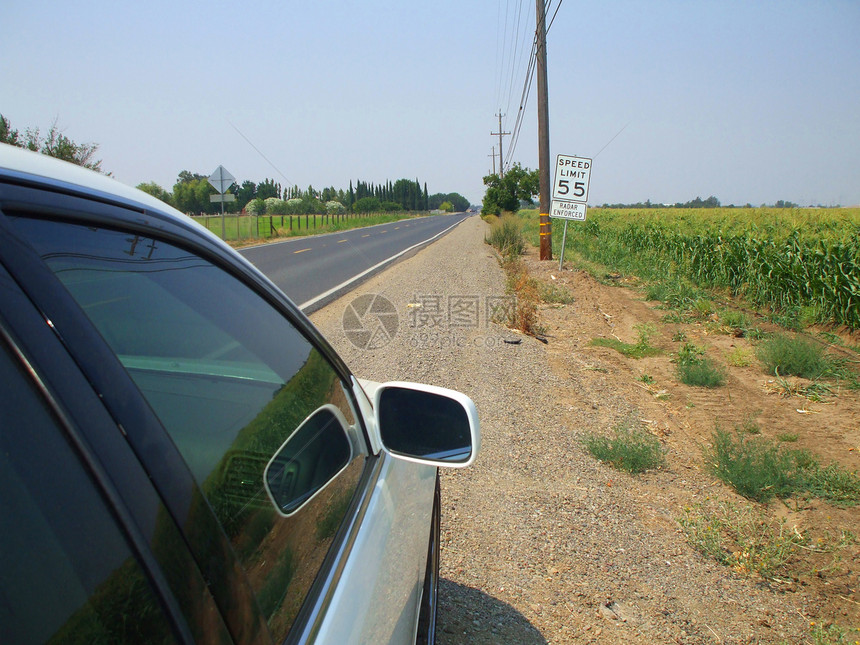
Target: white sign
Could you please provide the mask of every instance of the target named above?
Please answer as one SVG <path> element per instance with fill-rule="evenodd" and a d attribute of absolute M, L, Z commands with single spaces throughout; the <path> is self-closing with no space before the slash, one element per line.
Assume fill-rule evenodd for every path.
<path fill-rule="evenodd" d="M 219 165 L 209 178 L 208 181 L 220 194 L 224 194 L 234 182 L 235 179 L 223 166 Z"/>
<path fill-rule="evenodd" d="M 224 194 L 214 194 L 209 196 L 211 203 L 228 202 L 232 202 L 236 201 L 236 195 L 229 193 Z"/>
<path fill-rule="evenodd" d="M 555 177 L 551 199 L 567 202 L 578 202 L 587 203 L 588 195 L 592 159 L 563 155 L 557 155 Z"/>
<path fill-rule="evenodd" d="M 552 218 L 569 220 L 586 221 L 587 206 L 583 203 L 564 201 L 554 199 L 551 203 L 550 216 Z"/>

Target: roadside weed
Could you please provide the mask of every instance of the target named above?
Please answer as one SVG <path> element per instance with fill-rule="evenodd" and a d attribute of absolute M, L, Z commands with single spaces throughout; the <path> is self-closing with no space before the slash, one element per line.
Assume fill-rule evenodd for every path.
<path fill-rule="evenodd" d="M 808 490 L 811 495 L 825 500 L 837 506 L 853 506 L 860 503 L 860 477 L 858 473 L 849 471 L 838 464 L 832 464 L 823 467 L 819 465 L 808 473 L 806 485 Z"/>
<path fill-rule="evenodd" d="M 591 340 L 589 344 L 593 346 L 607 347 L 615 350 L 627 357 L 637 359 L 649 356 L 659 355 L 662 351 L 657 348 L 650 345 L 650 339 L 656 332 L 656 328 L 653 324 L 647 323 L 639 324 L 634 327 L 637 330 L 639 338 L 635 344 L 625 343 L 615 338 L 596 338 Z"/>
<path fill-rule="evenodd" d="M 521 256 L 525 249 L 525 239 L 523 235 L 521 222 L 516 216 L 510 215 L 504 215 L 491 224 L 490 232 L 485 239 L 485 242 L 491 245 L 498 250 L 503 259 L 508 259 Z"/>
<path fill-rule="evenodd" d="M 750 327 L 751 323 L 750 317 L 745 313 L 741 311 L 727 309 L 720 312 L 719 316 L 720 322 L 724 325 L 741 331 L 745 331 Z"/>
<path fill-rule="evenodd" d="M 679 350 L 677 358 L 677 374 L 680 381 L 685 384 L 691 386 L 711 388 L 723 386 L 726 380 L 726 373 L 710 359 L 704 356 L 705 350 L 690 343 L 685 343 Z"/>
<path fill-rule="evenodd" d="M 541 283 L 539 289 L 541 302 L 552 304 L 572 304 L 575 300 L 568 290 L 552 283 Z"/>
<path fill-rule="evenodd" d="M 813 640 L 813 645 L 849 645 L 850 642 L 855 645 L 860 641 L 856 640 L 851 641 L 848 631 L 840 626 L 835 624 L 826 625 L 821 622 L 811 621 L 811 636 Z M 850 631 L 854 634 L 853 638 L 860 638 L 860 629 L 852 628 Z"/>
<path fill-rule="evenodd" d="M 752 351 L 741 347 L 735 347 L 728 355 L 727 360 L 729 364 L 735 367 L 747 367 L 753 364 L 754 355 Z"/>
<path fill-rule="evenodd" d="M 633 473 L 638 473 L 661 466 L 664 460 L 664 451 L 658 439 L 646 431 L 638 428 L 631 428 L 627 425 L 619 425 L 614 430 L 614 437 L 609 437 L 588 433 L 582 440 L 584 446 L 594 457 L 618 469 Z"/>
<path fill-rule="evenodd" d="M 787 527 L 785 520 L 775 520 L 768 518 L 764 511 L 748 504 L 734 504 L 727 501 L 708 505 L 698 504 L 685 508 L 683 514 L 678 520 L 690 545 L 701 553 L 738 572 L 747 575 L 756 574 L 768 580 L 779 580 L 781 576 L 788 576 L 788 564 L 809 541 L 805 534 Z"/>
<path fill-rule="evenodd" d="M 757 354 L 768 373 L 785 376 L 792 375 L 810 379 L 817 379 L 831 371 L 833 367 L 832 363 L 827 357 L 821 344 L 799 337 L 792 337 L 780 334 L 763 341 L 758 347 Z"/>
<path fill-rule="evenodd" d="M 789 449 L 773 441 L 736 430 L 732 434 L 717 427 L 712 436 L 712 446 L 705 451 L 706 465 L 714 475 L 731 486 L 740 494 L 755 501 L 766 502 L 774 498 L 787 498 L 804 493 L 824 500 L 836 506 L 853 506 L 860 503 L 860 475 L 837 464 L 822 466 L 810 451 L 801 449 Z M 796 440 L 796 435 L 780 435 L 783 441 L 790 442 Z"/>
<path fill-rule="evenodd" d="M 729 484 L 739 493 L 745 497 L 761 502 L 766 502 L 775 497 L 785 498 L 793 495 L 803 488 L 804 477 L 796 451 L 787 451 L 766 440 L 738 432 L 730 433 L 717 427 L 712 436 L 712 447 L 706 451 L 707 466 L 715 476 Z"/>
<path fill-rule="evenodd" d="M 800 435 L 796 433 L 781 433 L 776 435 L 777 440 L 788 443 L 792 443 L 798 441 Z"/>

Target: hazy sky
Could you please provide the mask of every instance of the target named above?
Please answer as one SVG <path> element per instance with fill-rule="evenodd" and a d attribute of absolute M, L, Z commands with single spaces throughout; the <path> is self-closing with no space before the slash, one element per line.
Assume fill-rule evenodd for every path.
<path fill-rule="evenodd" d="M 482 177 L 490 171 L 500 108 L 505 132 L 514 129 L 536 17 L 531 0 L 340 1 L 246 0 L 239 2 L 18 0 L 5 5 L 0 22 L 0 111 L 19 130 L 37 126 L 45 132 L 56 118 L 66 135 L 79 142 L 98 142 L 102 166 L 128 185 L 152 180 L 170 190 L 180 170 L 209 174 L 221 163 L 239 180 L 273 178 L 284 185 L 347 188 L 350 178 L 374 182 L 417 177 L 432 192 L 459 192 L 477 204 L 483 196 Z M 860 204 L 860 2 L 856 0 L 803 1 L 663 0 L 563 0 L 548 36 L 551 154 L 594 156 L 589 203 L 638 201 L 673 202 L 714 195 L 723 203 L 758 204 L 784 199 L 805 204 Z M 511 160 L 537 167 L 535 84 L 524 112 L 523 127 Z M 503 138 L 506 159 L 512 137 Z"/>

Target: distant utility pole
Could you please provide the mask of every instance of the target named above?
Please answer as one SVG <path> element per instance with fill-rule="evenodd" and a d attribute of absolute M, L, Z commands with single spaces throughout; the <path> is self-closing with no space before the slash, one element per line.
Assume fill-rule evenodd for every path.
<path fill-rule="evenodd" d="M 499 158 L 499 173 L 502 178 L 504 175 L 504 170 L 502 152 L 502 136 L 512 134 L 509 132 L 502 132 L 502 117 L 501 110 L 499 110 L 498 118 L 499 120 L 499 132 L 495 133 L 491 132 L 492 136 L 499 135 L 499 147 L 500 149 L 498 154 Z"/>
<path fill-rule="evenodd" d="M 536 53 L 539 156 L 540 214 L 540 250 L 539 254 L 540 260 L 552 260 L 551 220 L 549 216 L 550 206 L 550 176 L 549 126 L 547 76 L 546 26 L 545 5 L 544 0 L 536 0 L 537 43 Z"/>
<path fill-rule="evenodd" d="M 493 145 L 491 155 L 487 155 L 492 157 L 493 161 L 493 163 L 492 174 L 496 174 L 496 170 L 495 159 L 496 157 L 495 148 Z"/>

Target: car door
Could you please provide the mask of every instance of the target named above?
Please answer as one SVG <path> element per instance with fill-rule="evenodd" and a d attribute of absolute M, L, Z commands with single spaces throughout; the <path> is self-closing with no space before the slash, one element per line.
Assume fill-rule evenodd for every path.
<path fill-rule="evenodd" d="M 188 543 L 235 641 L 253 642 L 318 639 L 322 642 L 409 642 L 415 632 L 430 522 L 435 468 L 410 464 L 371 451 L 356 397 L 357 386 L 333 352 L 268 291 L 210 249 L 193 246 L 184 232 L 158 219 L 141 224 L 141 214 L 90 200 L 39 192 L 10 200 L 4 209 L 3 230 L 18 246 L 20 278 L 89 376 L 154 481 Z M 299 505 L 279 504 L 285 477 L 268 477 L 290 437 L 322 419 L 344 437 L 335 460 L 325 458 L 327 444 L 311 443 L 290 466 L 309 473 Z"/>
<path fill-rule="evenodd" d="M 0 642 L 13 644 L 122 642 L 127 643 L 228 643 L 232 641 L 206 583 L 169 514 L 114 422 L 52 329 L 0 263 L 0 427 L 0 540 Z"/>

